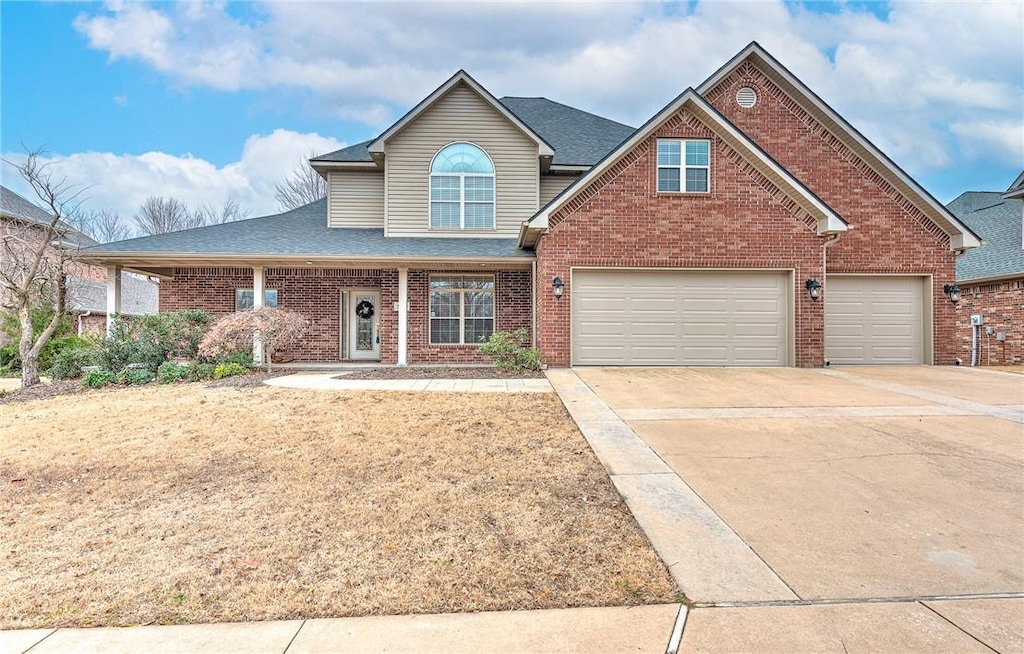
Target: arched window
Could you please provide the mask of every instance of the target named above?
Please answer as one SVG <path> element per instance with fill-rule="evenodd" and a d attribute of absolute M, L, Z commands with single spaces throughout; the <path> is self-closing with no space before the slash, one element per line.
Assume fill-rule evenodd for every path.
<path fill-rule="evenodd" d="M 436 154 L 431 164 L 430 181 L 430 227 L 436 229 L 493 229 L 495 212 L 494 201 L 494 169 L 492 161 L 485 151 L 470 143 L 460 142 L 448 145 Z"/>

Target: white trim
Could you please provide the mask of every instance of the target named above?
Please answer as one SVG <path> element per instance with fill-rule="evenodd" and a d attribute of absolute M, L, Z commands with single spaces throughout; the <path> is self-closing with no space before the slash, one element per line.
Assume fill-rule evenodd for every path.
<path fill-rule="evenodd" d="M 752 42 L 698 87 L 696 91 L 703 96 L 734 71 L 738 66 L 751 57 L 757 58 L 755 64 L 762 64 L 801 95 L 793 100 L 809 102 L 815 110 L 839 129 L 834 129 L 825 122 L 824 127 L 842 140 L 849 139 L 856 147 L 851 148 L 859 155 L 866 154 L 870 156 L 864 161 L 889 182 L 901 193 L 905 189 L 915 196 L 908 198 L 950 236 L 950 249 L 955 251 L 981 246 L 981 240 L 967 227 L 876 147 L 787 70 L 757 43 Z M 946 229 L 936 218 L 946 221 L 954 230 Z M 781 87 L 792 98 L 787 89 Z"/>
<path fill-rule="evenodd" d="M 373 161 L 332 162 L 328 161 L 314 161 L 310 160 L 309 164 L 315 170 L 320 173 L 319 168 L 323 168 L 362 169 L 367 171 L 380 172 L 380 167 Z"/>
<path fill-rule="evenodd" d="M 520 235 L 520 244 L 526 243 L 526 230 L 546 230 L 549 226 L 549 217 L 595 181 L 641 143 L 650 137 L 663 124 L 685 107 L 690 107 L 709 128 L 742 153 L 746 152 L 754 165 L 788 195 L 798 202 L 802 208 L 817 219 L 817 230 L 819 235 L 845 231 L 849 228 L 846 221 L 765 153 L 750 139 L 727 121 L 699 95 L 692 89 L 687 89 L 664 108 L 618 147 L 523 225 Z"/>
<path fill-rule="evenodd" d="M 253 310 L 262 309 L 265 305 L 265 290 L 264 268 L 260 266 L 253 266 Z M 261 334 L 258 330 L 253 333 L 253 343 L 252 360 L 254 364 L 258 366 L 264 364 L 264 355 Z M 237 290 L 236 292 L 236 306 L 237 304 Z"/>
<path fill-rule="evenodd" d="M 397 366 L 402 367 L 407 366 L 408 332 L 408 268 L 398 268 L 398 327 L 397 331 L 398 341 Z"/>
<path fill-rule="evenodd" d="M 427 229 L 432 232 L 447 232 L 456 233 L 471 232 L 493 234 L 497 229 L 497 170 L 493 159 L 486 149 L 474 142 L 465 140 L 460 140 L 447 143 L 437 150 L 431 159 L 428 168 L 427 181 L 428 201 Z M 433 171 L 434 163 L 438 155 L 447 148 L 459 144 L 467 144 L 477 148 L 487 157 L 492 169 L 492 173 L 446 173 Z M 432 223 L 432 205 L 434 204 L 432 182 L 435 177 L 459 177 L 459 227 L 434 227 Z M 489 177 L 492 181 L 492 199 L 490 203 L 492 207 L 492 226 L 465 228 L 465 211 L 467 203 L 465 183 L 466 177 Z M 488 204 L 485 202 L 475 201 L 470 204 Z M 453 204 L 451 201 L 437 201 Z"/>
<path fill-rule="evenodd" d="M 696 138 L 667 137 L 656 139 L 655 146 L 655 188 L 657 193 L 704 195 L 710 194 L 712 188 L 711 165 L 712 151 L 710 139 Z M 690 165 L 686 163 L 686 145 L 691 142 L 698 142 L 707 144 L 707 165 Z M 663 142 L 674 142 L 679 144 L 680 154 L 680 163 L 676 165 L 662 164 L 658 161 L 659 154 L 658 147 Z M 686 173 L 689 169 L 704 170 L 706 174 L 706 191 L 689 191 L 686 187 L 687 182 Z M 679 171 L 679 182 L 680 188 L 676 191 L 660 189 L 660 169 Z"/>
<path fill-rule="evenodd" d="M 449 272 L 432 271 L 428 275 L 427 295 L 428 344 L 432 346 L 453 346 L 476 345 L 479 343 L 465 342 L 465 331 L 466 321 L 464 297 L 466 293 L 475 292 L 489 292 L 492 297 L 492 326 L 491 333 L 493 334 L 497 326 L 497 271 L 490 273 L 468 273 L 455 271 Z M 491 281 L 492 287 L 488 289 L 470 288 L 438 289 L 438 292 L 459 294 L 459 341 L 455 343 L 441 343 L 432 341 L 432 321 L 437 320 L 452 320 L 452 316 L 437 317 L 431 316 L 431 296 L 434 292 L 432 285 L 434 278 L 450 277 L 477 278 Z M 487 319 L 478 316 L 474 316 L 467 319 Z"/>
<path fill-rule="evenodd" d="M 545 140 L 499 102 L 481 85 L 462 69 L 418 104 L 368 145 L 367 150 L 372 154 L 384 154 L 386 142 L 435 103 L 456 85 L 461 83 L 466 85 L 538 146 L 539 157 L 554 157 L 554 151 Z"/>
<path fill-rule="evenodd" d="M 106 269 L 107 276 L 106 287 L 106 329 L 108 335 L 112 332 L 115 315 L 121 312 L 122 291 L 121 266 L 115 265 L 108 265 Z"/>

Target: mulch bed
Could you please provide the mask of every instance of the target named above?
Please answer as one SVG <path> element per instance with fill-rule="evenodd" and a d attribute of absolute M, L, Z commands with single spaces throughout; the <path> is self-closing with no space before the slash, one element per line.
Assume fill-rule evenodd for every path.
<path fill-rule="evenodd" d="M 363 370 L 339 375 L 335 379 L 354 380 L 397 380 L 440 379 L 511 379 L 544 378 L 544 371 L 530 370 L 524 370 L 516 372 L 507 371 L 492 367 L 389 367 Z"/>
<path fill-rule="evenodd" d="M 76 393 L 85 390 L 77 380 L 63 380 L 50 383 L 43 383 L 27 388 L 20 388 L 9 391 L 0 399 L 0 405 L 11 403 L 44 399 Z"/>
<path fill-rule="evenodd" d="M 13 403 L 48 399 L 65 395 L 85 393 L 115 392 L 132 388 L 141 388 L 137 386 L 131 386 L 111 385 L 97 389 L 83 387 L 80 380 L 55 380 L 49 383 L 42 383 L 26 389 L 20 388 L 10 391 L 0 398 L 0 405 Z M 254 388 L 263 386 L 265 380 L 294 373 L 293 371 L 283 370 L 270 372 L 254 372 L 247 374 L 204 383 L 203 386 L 209 388 Z M 160 385 L 155 380 L 148 385 Z M 175 385 L 190 382 L 174 382 Z"/>

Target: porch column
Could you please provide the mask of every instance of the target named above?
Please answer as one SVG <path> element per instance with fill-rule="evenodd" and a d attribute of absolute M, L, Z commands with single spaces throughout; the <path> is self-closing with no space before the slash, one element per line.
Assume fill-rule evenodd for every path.
<path fill-rule="evenodd" d="M 122 289 L 121 280 L 122 266 L 107 266 L 106 270 L 107 274 L 106 287 L 106 327 L 108 336 L 111 333 L 113 326 L 115 314 L 119 314 L 121 310 Z"/>
<path fill-rule="evenodd" d="M 253 268 L 253 310 L 264 308 L 265 298 L 264 268 L 258 266 Z M 260 332 L 256 331 L 253 336 L 253 363 L 258 366 L 263 363 L 263 351 Z"/>
<path fill-rule="evenodd" d="M 408 304 L 408 268 L 398 268 L 398 341 L 397 364 L 400 367 L 407 366 L 407 350 Z"/>

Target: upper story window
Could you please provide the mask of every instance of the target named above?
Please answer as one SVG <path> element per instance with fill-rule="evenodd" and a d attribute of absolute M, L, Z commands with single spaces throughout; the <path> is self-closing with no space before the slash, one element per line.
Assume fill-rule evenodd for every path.
<path fill-rule="evenodd" d="M 710 142 L 706 140 L 680 140 L 660 139 L 657 143 L 657 192 L 708 193 L 709 189 L 710 168 L 709 155 Z"/>
<path fill-rule="evenodd" d="M 430 228 L 435 229 L 493 229 L 495 217 L 494 194 L 494 169 L 493 162 L 484 150 L 470 143 L 461 142 L 448 145 L 438 152 L 431 163 L 430 182 Z"/>

